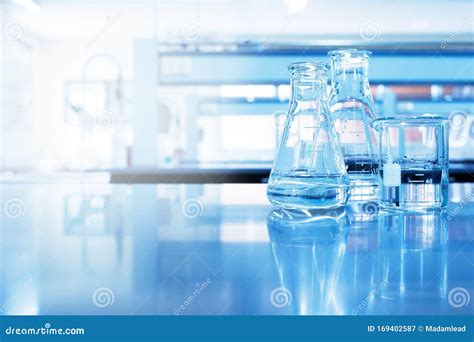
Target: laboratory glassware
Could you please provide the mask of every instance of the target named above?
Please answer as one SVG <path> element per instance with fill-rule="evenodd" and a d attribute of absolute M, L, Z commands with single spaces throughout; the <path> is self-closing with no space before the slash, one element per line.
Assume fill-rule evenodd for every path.
<path fill-rule="evenodd" d="M 267 195 L 271 203 L 277 206 L 288 208 L 300 208 L 319 209 L 334 208 L 344 205 L 347 200 L 348 183 L 347 174 L 327 105 L 326 98 L 328 66 L 326 63 L 300 62 L 289 65 L 292 92 L 288 114 L 267 187 Z"/>
<path fill-rule="evenodd" d="M 445 207 L 448 203 L 449 169 L 449 151 L 448 120 L 440 116 L 426 114 L 424 115 L 403 115 L 379 118 L 373 121 L 373 127 L 378 131 L 380 144 L 379 173 L 379 180 L 380 194 L 379 203 L 383 208 L 407 210 L 426 210 Z"/>
<path fill-rule="evenodd" d="M 370 89 L 368 78 L 368 65 L 371 52 L 363 50 L 348 49 L 344 50 L 335 50 L 328 53 L 331 63 L 332 78 L 331 83 L 331 91 L 328 102 L 337 135 L 347 169 L 348 176 L 350 181 L 350 202 L 365 201 L 370 201 L 377 198 L 377 161 L 378 157 L 376 135 L 371 126 L 371 122 L 376 116 L 377 110 Z"/>

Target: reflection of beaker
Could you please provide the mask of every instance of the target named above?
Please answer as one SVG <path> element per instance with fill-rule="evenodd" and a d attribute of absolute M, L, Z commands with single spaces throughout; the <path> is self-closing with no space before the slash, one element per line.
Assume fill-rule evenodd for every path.
<path fill-rule="evenodd" d="M 381 216 L 380 223 L 381 245 L 382 277 L 384 285 L 380 292 L 380 303 L 388 313 L 404 313 L 400 310 L 406 310 L 412 314 L 426 314 L 427 304 L 431 308 L 430 313 L 435 314 L 432 310 L 441 309 L 445 300 L 447 284 L 446 249 L 447 235 L 446 216 L 446 212 L 435 211 L 424 213 L 387 213 Z"/>
<path fill-rule="evenodd" d="M 347 197 L 347 175 L 344 163 L 335 134 L 333 125 L 326 102 L 327 76 L 327 66 L 323 63 L 295 63 L 290 65 L 292 93 L 289 111 L 268 184 L 267 193 L 269 200 L 275 205 L 287 208 L 335 208 L 345 204 Z"/>
<path fill-rule="evenodd" d="M 337 294 L 335 290 L 339 274 L 341 258 L 346 247 L 345 213 L 344 209 L 328 212 L 322 215 L 314 216 L 304 212 L 288 211 L 281 209 L 276 209 L 267 217 L 267 223 L 269 234 L 282 288 L 286 289 L 288 297 L 292 299 L 288 303 L 293 314 L 305 315 L 326 314 L 341 314 L 338 311 Z"/>

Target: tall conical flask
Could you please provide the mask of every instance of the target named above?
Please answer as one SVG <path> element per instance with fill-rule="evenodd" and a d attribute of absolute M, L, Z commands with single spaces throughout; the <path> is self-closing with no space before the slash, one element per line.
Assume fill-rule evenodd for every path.
<path fill-rule="evenodd" d="M 327 105 L 326 98 L 328 67 L 327 63 L 300 62 L 289 65 L 292 92 L 289 110 L 280 142 L 267 187 L 267 195 L 271 203 L 277 206 L 287 208 L 320 209 L 335 208 L 343 205 L 347 202 L 348 180 L 345 166 Z"/>
<path fill-rule="evenodd" d="M 376 107 L 370 89 L 368 78 L 368 67 L 371 51 L 348 49 L 346 50 L 335 50 L 328 53 L 331 63 L 332 78 L 331 83 L 331 92 L 328 100 L 332 118 L 345 162 L 350 183 L 350 197 L 349 202 L 369 201 L 377 199 L 378 183 L 378 166 L 377 137 L 371 125 L 377 114 Z"/>

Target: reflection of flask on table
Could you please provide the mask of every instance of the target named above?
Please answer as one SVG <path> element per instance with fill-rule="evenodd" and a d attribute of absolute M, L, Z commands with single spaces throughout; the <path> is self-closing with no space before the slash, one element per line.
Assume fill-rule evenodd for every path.
<path fill-rule="evenodd" d="M 347 230 L 344 229 L 346 219 L 344 209 L 329 211 L 322 215 L 311 215 L 306 212 L 289 211 L 282 209 L 276 209 L 267 217 L 267 224 L 280 280 L 279 287 L 285 289 L 291 314 L 307 315 L 324 314 L 339 314 L 338 295 L 335 290 L 339 275 L 341 259 L 345 250 Z"/>
<path fill-rule="evenodd" d="M 348 233 L 346 250 L 342 261 L 341 272 L 338 287 L 338 294 L 340 301 L 345 306 L 341 306 L 341 313 L 351 315 L 360 315 L 369 314 L 373 311 L 375 306 L 374 299 L 375 294 L 379 291 L 381 281 L 377 274 L 379 263 L 377 256 L 377 251 L 379 246 L 378 219 L 378 214 L 372 215 L 356 213 L 348 210 L 348 216 L 351 225 Z"/>
<path fill-rule="evenodd" d="M 434 211 L 426 213 L 387 213 L 380 218 L 382 277 L 384 285 L 380 292 L 379 300 L 386 312 L 403 314 L 403 309 L 414 314 L 425 314 L 429 312 L 433 314 L 438 310 L 443 307 L 446 301 L 447 277 L 447 235 L 446 216 L 445 212 Z"/>
<path fill-rule="evenodd" d="M 351 186 L 350 201 L 363 201 L 377 199 L 377 150 L 376 137 L 371 126 L 371 122 L 376 116 L 376 108 L 370 90 L 368 78 L 368 67 L 370 52 L 362 50 L 350 49 L 346 50 L 337 50 L 329 52 L 332 72 L 331 93 L 329 100 L 330 109 L 346 166 Z"/>
<path fill-rule="evenodd" d="M 323 63 L 307 63 L 292 63 L 289 68 L 291 73 L 292 94 L 288 116 L 268 183 L 267 194 L 270 201 L 275 205 L 288 208 L 334 208 L 345 204 L 347 197 L 347 176 L 343 159 L 335 136 L 333 124 L 327 107 L 325 97 L 327 86 L 327 65 Z"/>

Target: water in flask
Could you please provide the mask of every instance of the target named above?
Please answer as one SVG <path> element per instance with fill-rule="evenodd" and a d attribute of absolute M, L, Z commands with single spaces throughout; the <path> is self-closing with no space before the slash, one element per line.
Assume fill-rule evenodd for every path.
<path fill-rule="evenodd" d="M 347 167 L 347 171 L 350 182 L 350 201 L 369 201 L 377 199 L 378 179 L 378 164 L 377 137 L 371 125 L 372 120 L 376 118 L 376 111 L 368 80 L 368 63 L 370 52 L 352 49 L 348 50 L 337 50 L 329 52 L 331 63 L 332 78 L 331 83 L 331 91 L 329 102 L 331 114 L 345 163 Z"/>
<path fill-rule="evenodd" d="M 328 67 L 325 63 L 305 63 L 293 63 L 289 68 L 291 73 L 292 93 L 290 108 L 267 187 L 267 195 L 271 203 L 278 206 L 289 208 L 303 208 L 322 209 L 339 207 L 347 202 L 348 181 L 344 163 L 334 132 L 334 127 L 327 106 L 325 96 L 326 92 Z"/>

